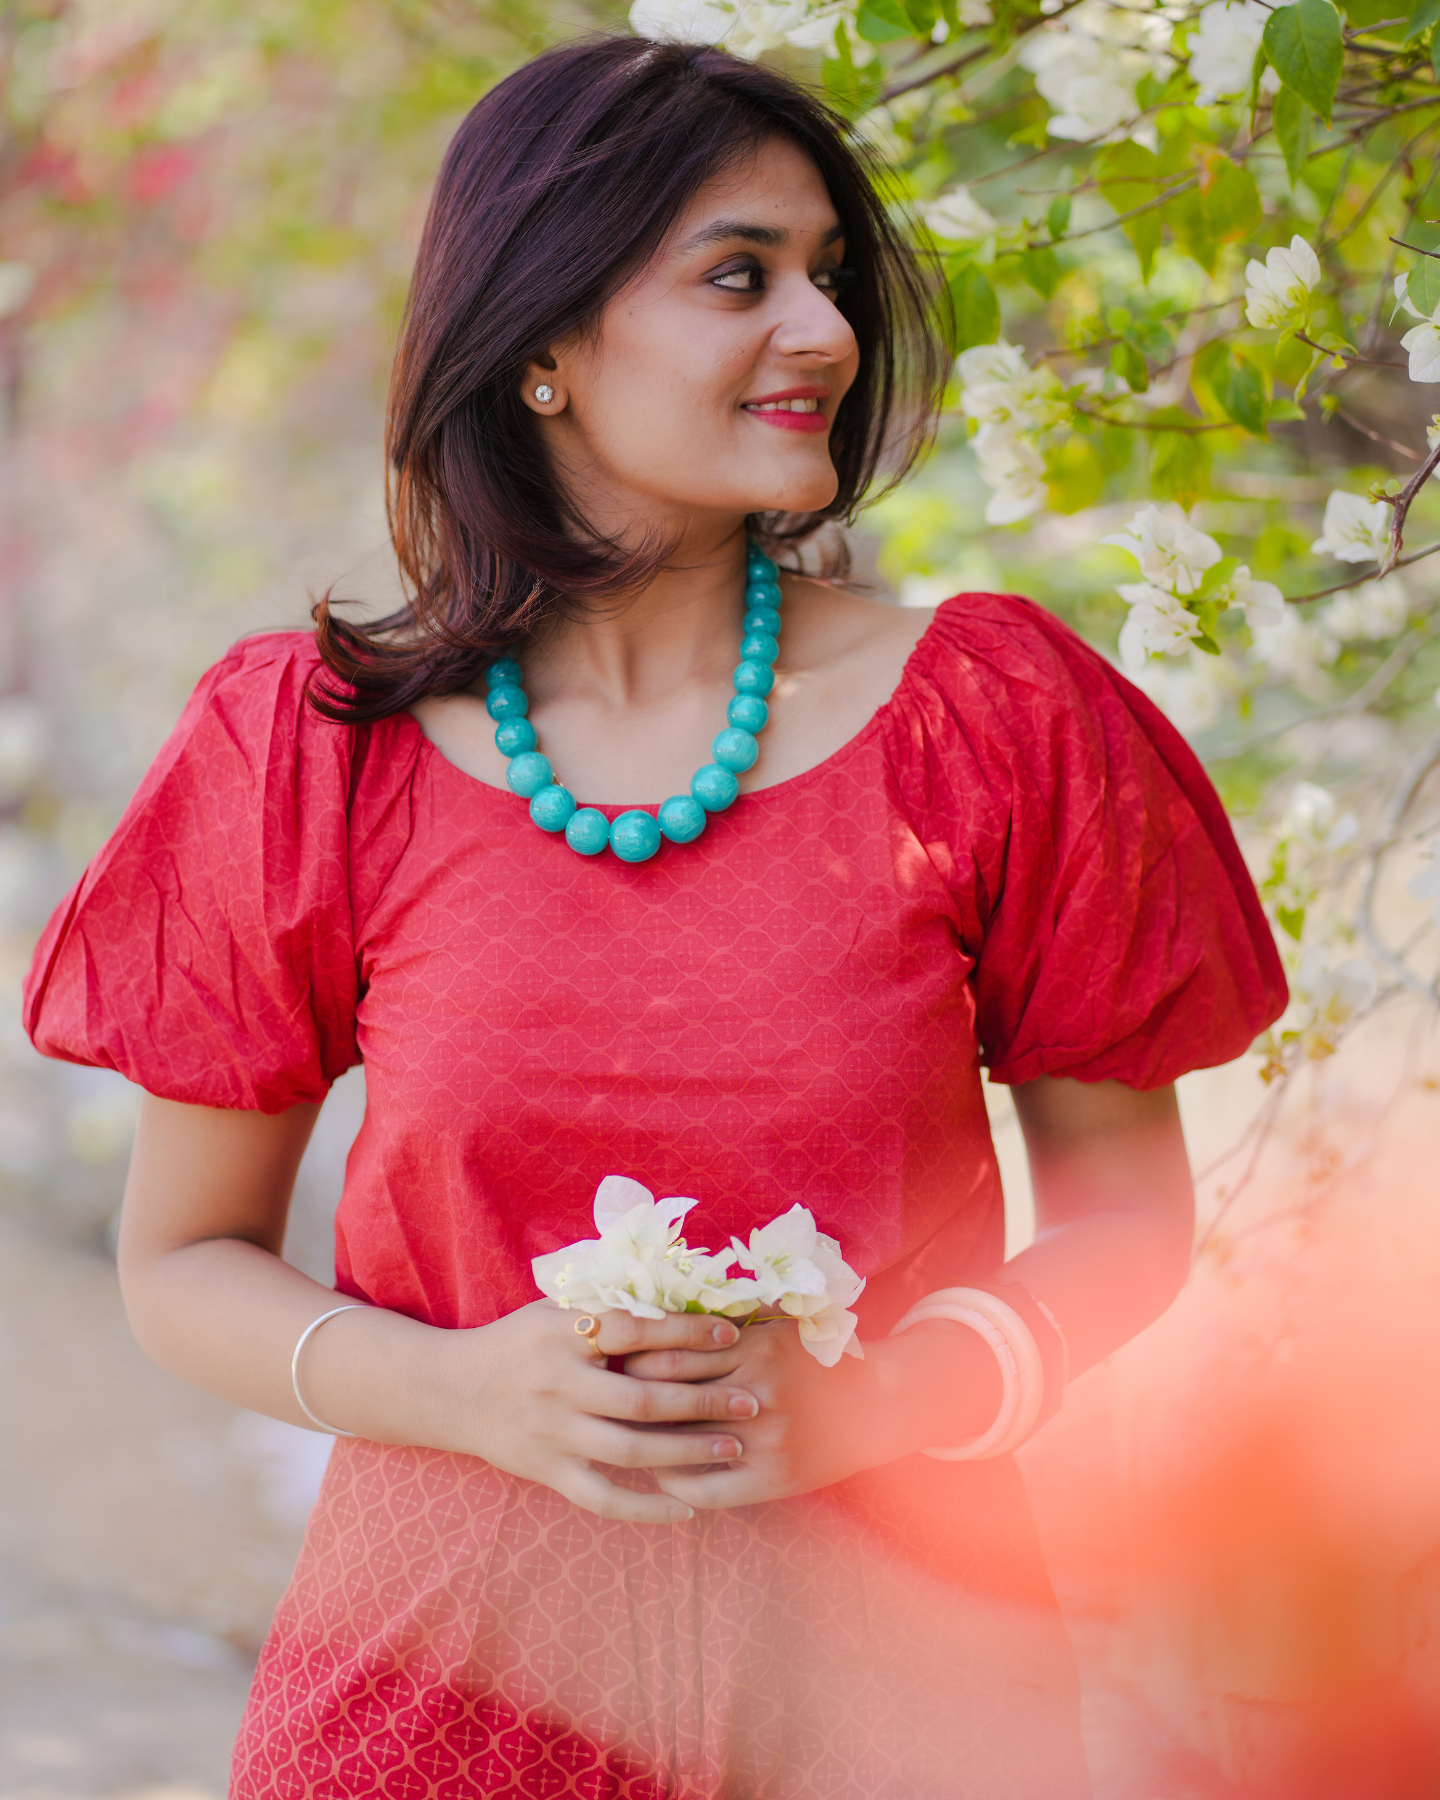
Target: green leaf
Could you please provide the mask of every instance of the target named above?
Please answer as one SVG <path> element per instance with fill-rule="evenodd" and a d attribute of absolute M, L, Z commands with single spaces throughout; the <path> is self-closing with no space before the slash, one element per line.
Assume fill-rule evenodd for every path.
<path fill-rule="evenodd" d="M 1068 227 L 1071 210 L 1071 196 L 1062 195 L 1053 200 L 1047 212 L 1046 219 L 1047 228 L 1052 240 L 1057 240 L 1063 236 Z"/>
<path fill-rule="evenodd" d="M 1198 594 L 1200 600 L 1208 600 L 1229 583 L 1240 563 L 1237 557 L 1223 557 L 1204 572 Z M 1209 616 L 1197 609 L 1198 615 L 1207 629 L 1214 633 L 1216 608 L 1212 607 Z"/>
<path fill-rule="evenodd" d="M 856 19 L 856 29 L 860 37 L 870 42 L 878 44 L 914 37 L 915 30 L 905 9 L 898 0 L 863 0 Z"/>
<path fill-rule="evenodd" d="M 1000 309 L 995 290 L 982 269 L 973 260 L 960 260 L 946 267 L 947 280 L 953 311 L 954 331 L 953 346 L 957 353 L 973 346 L 995 342 L 999 337 Z"/>
<path fill-rule="evenodd" d="M 1295 185 L 1310 150 L 1312 130 L 1312 115 L 1310 109 L 1297 93 L 1289 87 L 1282 86 L 1274 98 L 1272 116 L 1275 133 L 1283 154 L 1292 189 Z"/>
<path fill-rule="evenodd" d="M 1412 304 L 1427 318 L 1432 317 L 1440 304 L 1440 259 L 1426 256 L 1407 274 L 1406 293 Z"/>
<path fill-rule="evenodd" d="M 1094 446 L 1086 437 L 1072 433 L 1047 460 L 1047 498 L 1050 509 L 1065 514 L 1075 513 L 1093 505 L 1099 500 L 1104 487 L 1105 471 L 1102 461 Z"/>
<path fill-rule="evenodd" d="M 1132 140 L 1103 148 L 1095 159 L 1095 169 L 1102 196 L 1118 214 L 1124 214 L 1153 200 L 1165 189 L 1166 181 L 1158 156 Z M 1124 221 L 1122 228 L 1134 248 L 1140 263 L 1142 280 L 1148 283 L 1155 256 L 1161 243 L 1163 228 L 1161 209 L 1156 207 Z"/>
<path fill-rule="evenodd" d="M 1063 270 L 1054 251 L 1047 247 L 1023 252 L 1017 259 L 1018 269 L 1024 281 L 1043 298 L 1048 300 L 1054 293 L 1063 275 Z"/>
<path fill-rule="evenodd" d="M 1296 941 L 1301 940 L 1305 919 L 1305 907 L 1291 908 L 1283 906 L 1277 906 L 1277 919 L 1282 928 Z"/>
<path fill-rule="evenodd" d="M 1249 85 L 1249 124 L 1252 135 L 1260 100 L 1260 83 L 1265 70 L 1268 65 L 1268 58 L 1262 41 L 1254 55 Z"/>
<path fill-rule="evenodd" d="M 1294 0 L 1293 4 L 1277 7 L 1266 22 L 1262 43 L 1266 55 L 1279 74 L 1284 85 L 1300 96 L 1329 127 L 1333 102 L 1343 63 L 1344 43 L 1340 17 L 1329 0 Z"/>
<path fill-rule="evenodd" d="M 1303 422 L 1307 416 L 1302 408 L 1289 399 L 1277 398 L 1270 401 L 1266 412 L 1267 422 Z"/>
<path fill-rule="evenodd" d="M 1403 41 L 1409 43 L 1440 22 L 1440 0 L 1416 0 L 1416 4 L 1410 14 Z"/>
<path fill-rule="evenodd" d="M 1253 177 L 1219 150 L 1201 151 L 1197 186 L 1167 202 L 1163 212 L 1180 247 L 1211 274 L 1221 245 L 1249 236 L 1259 225 L 1262 215 L 1258 191 Z"/>
<path fill-rule="evenodd" d="M 1133 393 L 1145 393 L 1149 386 L 1148 369 L 1144 357 L 1134 344 L 1122 340 L 1112 348 L 1110 358 L 1111 367 L 1120 378 L 1126 382 Z"/>
<path fill-rule="evenodd" d="M 959 17 L 957 0 L 940 0 L 940 14 L 949 28 L 949 34 L 952 39 L 958 37 L 963 29 Z"/>
<path fill-rule="evenodd" d="M 928 37 L 932 33 L 940 15 L 937 0 L 904 0 L 903 9 L 908 17 L 914 35 Z"/>
<path fill-rule="evenodd" d="M 1266 397 L 1262 376 L 1250 363 L 1231 357 L 1211 383 L 1217 401 L 1228 416 L 1253 436 L 1266 437 Z"/>
<path fill-rule="evenodd" d="M 1205 437 L 1197 433 L 1163 432 L 1154 433 L 1151 442 L 1150 480 L 1154 493 L 1160 499 L 1173 500 L 1187 509 L 1209 493 L 1210 449 Z"/>

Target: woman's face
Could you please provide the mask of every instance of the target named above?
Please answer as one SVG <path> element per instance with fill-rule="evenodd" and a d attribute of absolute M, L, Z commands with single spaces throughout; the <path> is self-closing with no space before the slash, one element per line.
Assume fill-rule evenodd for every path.
<path fill-rule="evenodd" d="M 607 305 L 593 334 L 552 347 L 553 368 L 537 361 L 526 370 L 524 399 L 544 419 L 545 440 L 564 484 L 590 523 L 606 532 L 630 539 L 649 529 L 693 531 L 710 523 L 732 531 L 739 517 L 758 510 L 812 511 L 830 503 L 838 485 L 828 446 L 829 426 L 858 369 L 856 337 L 835 303 L 844 275 L 845 246 L 838 217 L 816 166 L 789 140 L 771 139 L 727 174 L 703 186 L 652 264 Z M 534 389 L 544 383 L 554 390 L 549 402 L 537 400 Z"/>

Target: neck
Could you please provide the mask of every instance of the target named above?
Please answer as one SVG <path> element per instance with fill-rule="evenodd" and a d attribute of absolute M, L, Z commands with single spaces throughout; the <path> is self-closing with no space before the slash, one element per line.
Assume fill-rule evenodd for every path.
<path fill-rule="evenodd" d="M 594 603 L 578 616 L 559 621 L 536 640 L 525 657 L 527 684 L 537 701 L 561 689 L 573 694 L 583 690 L 618 706 L 643 706 L 695 683 L 711 681 L 735 666 L 745 585 L 746 538 L 742 522 L 709 531 L 699 542 L 693 535 L 644 588 L 606 602 Z"/>

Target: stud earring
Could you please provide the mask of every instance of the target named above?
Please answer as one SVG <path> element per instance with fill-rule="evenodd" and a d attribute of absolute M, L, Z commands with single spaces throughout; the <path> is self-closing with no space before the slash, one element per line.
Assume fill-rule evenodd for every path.
<path fill-rule="evenodd" d="M 548 404 L 554 397 L 554 390 L 549 384 L 541 384 L 534 389 L 534 397 L 540 404 Z"/>

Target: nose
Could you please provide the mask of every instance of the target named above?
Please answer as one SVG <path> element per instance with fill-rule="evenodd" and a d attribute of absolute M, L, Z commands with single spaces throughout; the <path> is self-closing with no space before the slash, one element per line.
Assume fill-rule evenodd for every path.
<path fill-rule="evenodd" d="M 816 286 L 807 274 L 799 274 L 782 282 L 777 294 L 779 321 L 772 332 L 771 345 L 781 355 L 788 357 L 810 357 L 823 365 L 842 361 L 856 353 L 858 348 L 854 332 L 832 298 Z"/>

